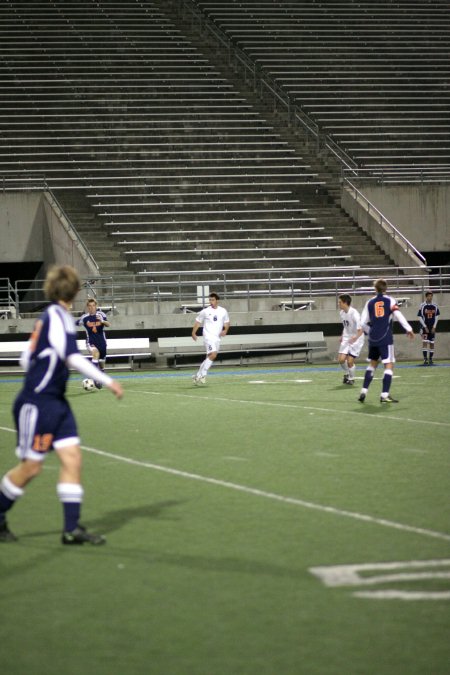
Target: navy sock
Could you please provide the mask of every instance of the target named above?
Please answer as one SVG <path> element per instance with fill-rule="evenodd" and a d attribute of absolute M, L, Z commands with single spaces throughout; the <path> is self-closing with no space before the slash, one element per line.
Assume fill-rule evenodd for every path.
<path fill-rule="evenodd" d="M 370 368 L 367 368 L 365 373 L 363 385 L 363 388 L 368 389 L 372 381 L 374 376 L 374 372 L 372 368 L 368 367 Z"/>
<path fill-rule="evenodd" d="M 7 497 L 4 493 L 0 491 L 0 524 L 4 522 L 6 518 L 6 513 L 13 505 L 15 500 L 13 500 Z"/>
<path fill-rule="evenodd" d="M 63 502 L 64 524 L 64 531 L 69 532 L 73 531 L 78 525 L 79 517 L 80 519 L 81 504 L 78 502 Z"/>

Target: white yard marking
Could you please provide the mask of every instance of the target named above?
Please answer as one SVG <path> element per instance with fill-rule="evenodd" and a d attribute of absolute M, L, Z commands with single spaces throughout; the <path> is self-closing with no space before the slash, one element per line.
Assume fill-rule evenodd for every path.
<path fill-rule="evenodd" d="M 286 384 L 297 383 L 301 384 L 306 383 L 311 383 L 313 380 L 305 379 L 292 379 L 288 380 L 278 380 L 274 381 L 262 380 L 250 380 L 246 383 L 251 384 L 258 384 L 273 385 Z"/>
<path fill-rule="evenodd" d="M 336 516 L 349 518 L 360 521 L 418 535 L 435 538 L 446 541 L 450 541 L 450 534 L 409 525 L 371 516 L 366 514 L 350 511 L 311 502 L 266 491 L 256 488 L 181 470 L 149 462 L 138 460 L 87 446 L 81 446 L 83 450 L 96 455 L 135 466 L 152 470 L 229 489 L 255 496 L 279 502 L 326 513 Z M 15 433 L 14 429 L 0 426 L 0 431 Z"/>
<path fill-rule="evenodd" d="M 326 452 L 318 451 L 314 453 L 316 456 L 320 456 L 329 458 L 332 457 L 336 457 L 341 456 L 336 453 L 332 453 Z"/>
<path fill-rule="evenodd" d="M 280 408 L 304 410 L 336 414 L 341 417 L 344 412 L 340 409 L 328 408 L 298 404 L 290 404 L 265 401 L 258 401 L 212 396 L 201 396 L 193 394 L 187 394 L 168 392 L 160 392 L 145 390 L 133 390 L 127 389 L 127 392 L 160 396 L 165 395 L 175 397 L 197 399 L 202 403 L 206 401 L 243 404 Z M 399 417 L 392 415 L 387 415 L 383 413 L 382 419 L 387 421 L 387 419 L 403 423 L 408 422 L 414 424 L 433 426 L 440 426 L 450 428 L 450 422 L 445 422 Z M 360 416 L 363 411 L 363 407 L 360 403 L 358 411 L 345 410 L 345 415 L 356 415 Z M 378 401 L 378 397 L 374 397 L 374 401 Z M 355 406 L 357 402 L 355 398 Z"/>
<path fill-rule="evenodd" d="M 419 591 L 412 591 L 389 590 L 385 591 L 369 591 L 353 592 L 354 597 L 379 600 L 388 600 L 392 599 L 397 600 L 411 601 L 424 600 L 450 600 L 450 591 L 435 592 Z"/>
<path fill-rule="evenodd" d="M 155 464 L 129 458 L 86 446 L 82 446 L 83 449 L 94 454 L 115 459 L 130 464 L 193 480 L 199 481 L 276 501 L 319 511 L 339 516 L 346 517 L 403 531 L 421 535 L 450 541 L 450 535 L 436 531 L 411 526 L 385 519 L 377 518 L 364 514 L 339 509 L 331 506 L 327 506 L 277 494 L 235 483 Z"/>
<path fill-rule="evenodd" d="M 309 568 L 309 571 L 323 582 L 326 587 L 361 587 L 382 584 L 413 582 L 421 582 L 431 580 L 445 580 L 450 579 L 450 559 L 434 559 L 430 560 L 392 562 L 386 563 L 370 563 L 316 567 Z M 353 595 L 360 598 L 385 600 L 389 599 L 412 600 L 450 600 L 450 591 L 433 591 L 419 590 L 410 591 L 404 589 L 353 591 Z"/>
<path fill-rule="evenodd" d="M 231 456 L 224 456 L 223 458 L 224 460 L 237 461 L 248 461 L 248 459 L 243 457 Z"/>

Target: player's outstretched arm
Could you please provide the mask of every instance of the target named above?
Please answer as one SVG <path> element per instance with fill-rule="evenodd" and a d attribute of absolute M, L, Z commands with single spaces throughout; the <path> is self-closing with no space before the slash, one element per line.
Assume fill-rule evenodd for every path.
<path fill-rule="evenodd" d="M 121 399 L 123 396 L 123 389 L 119 382 L 115 380 L 112 380 L 107 386 L 118 399 Z"/>

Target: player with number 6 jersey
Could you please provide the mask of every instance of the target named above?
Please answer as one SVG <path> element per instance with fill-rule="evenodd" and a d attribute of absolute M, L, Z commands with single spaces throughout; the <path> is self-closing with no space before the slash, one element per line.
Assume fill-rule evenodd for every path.
<path fill-rule="evenodd" d="M 370 362 L 366 370 L 362 389 L 358 401 L 364 402 L 375 371 L 380 361 L 384 364 L 384 371 L 380 401 L 382 403 L 399 402 L 390 396 L 390 390 L 395 360 L 392 324 L 394 317 L 402 326 L 410 339 L 414 337 L 412 328 L 401 312 L 394 298 L 386 294 L 387 288 L 387 282 L 383 279 L 379 279 L 373 284 L 377 295 L 366 303 L 361 315 L 361 324 L 360 335 L 363 331 L 368 333 L 369 350 L 368 355 Z"/>

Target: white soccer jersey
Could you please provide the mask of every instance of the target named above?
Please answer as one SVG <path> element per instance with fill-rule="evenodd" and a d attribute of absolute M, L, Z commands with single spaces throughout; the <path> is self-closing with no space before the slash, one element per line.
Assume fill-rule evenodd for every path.
<path fill-rule="evenodd" d="M 354 308 L 350 307 L 347 313 L 345 310 L 340 310 L 340 315 L 343 325 L 343 329 L 342 338 L 349 338 L 355 336 L 358 331 L 361 327 L 361 320 L 359 312 Z"/>
<path fill-rule="evenodd" d="M 203 325 L 203 336 L 205 340 L 212 339 L 216 340 L 220 338 L 220 334 L 224 328 L 224 324 L 229 323 L 229 316 L 227 311 L 223 306 L 218 306 L 214 309 L 212 306 L 208 306 L 199 313 L 196 318 L 197 322 Z"/>

